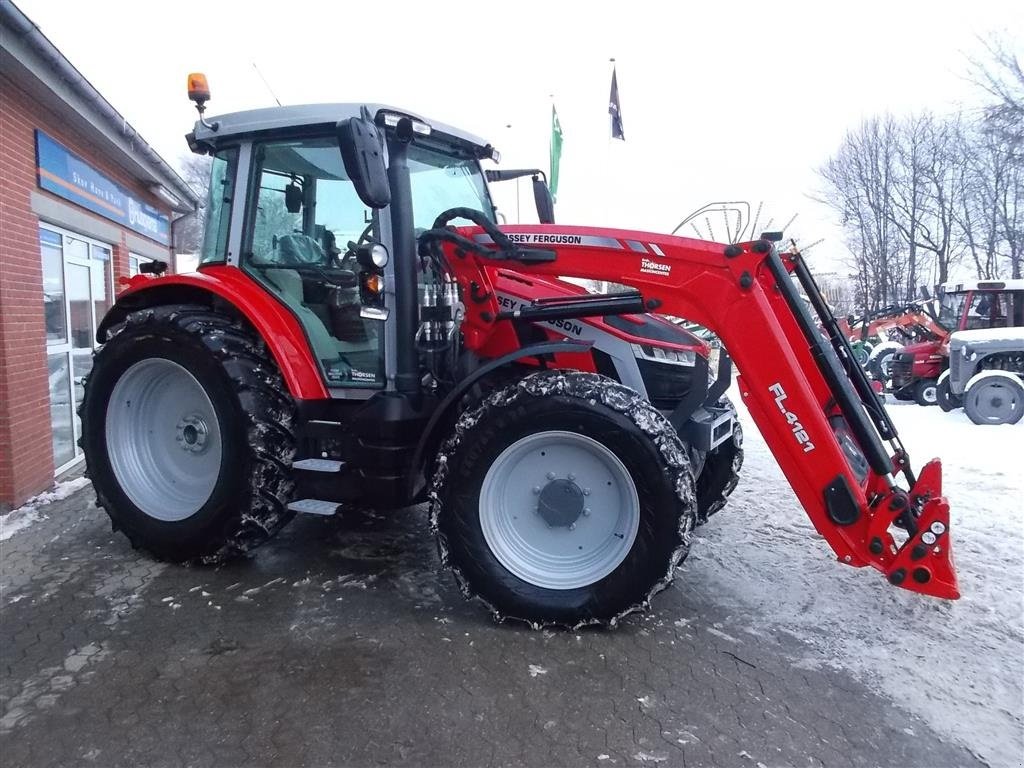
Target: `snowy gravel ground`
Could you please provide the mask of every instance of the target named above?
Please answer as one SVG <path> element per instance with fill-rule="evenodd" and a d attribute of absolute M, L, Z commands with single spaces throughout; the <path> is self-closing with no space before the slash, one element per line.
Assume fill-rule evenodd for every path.
<path fill-rule="evenodd" d="M 848 670 L 994 766 L 1024 765 L 1024 424 L 985 427 L 972 424 L 964 414 L 890 401 L 889 409 L 916 469 L 936 455 L 943 460 L 944 491 L 951 504 L 951 533 L 962 598 L 954 602 L 940 601 L 890 587 L 874 568 L 852 569 L 838 564 L 824 540 L 815 532 L 746 411 L 739 408 L 746 435 L 746 460 L 740 483 L 728 507 L 701 531 L 686 569 L 698 572 L 721 591 L 716 598 L 751 617 L 751 632 L 762 628 L 788 632 L 808 645 L 807 667 L 831 666 Z"/>
<path fill-rule="evenodd" d="M 7 513 L 0 516 L 0 541 L 5 541 L 18 532 L 43 518 L 43 514 L 39 509 L 53 502 L 62 500 L 89 484 L 89 480 L 81 476 L 58 483 L 51 491 L 45 492 L 34 497 L 21 506 Z"/>

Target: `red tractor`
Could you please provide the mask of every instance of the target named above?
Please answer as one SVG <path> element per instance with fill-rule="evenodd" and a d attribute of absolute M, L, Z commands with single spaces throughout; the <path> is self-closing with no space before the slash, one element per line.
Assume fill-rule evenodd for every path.
<path fill-rule="evenodd" d="M 643 232 L 554 224 L 550 195 L 539 171 L 484 171 L 480 161 L 499 159 L 491 145 L 461 130 L 388 107 L 338 104 L 256 110 L 200 120 L 188 138 L 191 150 L 213 156 L 205 242 L 197 274 L 134 277 L 97 330 L 101 342 L 82 405 L 83 445 L 98 501 L 133 543 L 166 560 L 213 562 L 250 550 L 275 534 L 296 513 L 333 514 L 348 503 L 394 509 L 426 500 L 443 559 L 467 594 L 477 595 L 495 615 L 541 626 L 613 625 L 665 587 L 688 552 L 694 528 L 723 506 L 742 462 L 741 435 L 726 389 L 732 380 L 732 356 L 740 369 L 739 390 L 811 520 L 843 563 L 880 569 L 892 584 L 945 599 L 958 597 L 938 460 L 916 473 L 798 252 L 778 253 L 775 234 L 736 246 Z M 498 225 L 487 182 L 532 175 L 541 225 Z M 707 345 L 660 314 L 687 318 L 716 332 L 728 351 L 710 371 Z M 564 275 L 628 286 L 626 291 L 593 295 L 562 279 Z M 201 109 L 208 95 L 200 80 L 191 94 Z M 800 296 L 808 295 L 825 337 Z"/>
<path fill-rule="evenodd" d="M 942 386 L 948 375 L 950 334 L 956 331 L 1024 326 L 1024 280 L 981 280 L 944 285 L 940 293 L 937 336 L 906 345 L 892 355 L 889 372 L 893 394 L 899 400 L 914 400 L 921 405 L 945 404 L 949 399 L 948 385 Z"/>

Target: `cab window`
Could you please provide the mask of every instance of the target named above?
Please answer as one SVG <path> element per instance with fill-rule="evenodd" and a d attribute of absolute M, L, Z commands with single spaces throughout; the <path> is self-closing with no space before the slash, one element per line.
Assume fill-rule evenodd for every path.
<path fill-rule="evenodd" d="M 303 326 L 329 386 L 352 387 L 378 387 L 384 385 L 383 346 L 384 327 L 380 321 L 362 318 L 355 256 L 358 245 L 377 238 L 378 222 L 377 214 L 362 204 L 345 172 L 336 141 L 332 136 L 266 142 L 255 146 L 252 188 L 241 265 L 294 312 Z"/>

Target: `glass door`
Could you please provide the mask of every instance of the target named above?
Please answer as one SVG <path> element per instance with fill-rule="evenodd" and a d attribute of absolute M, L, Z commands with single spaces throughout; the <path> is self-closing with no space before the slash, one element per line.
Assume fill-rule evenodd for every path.
<path fill-rule="evenodd" d="M 81 428 L 77 411 L 84 394 L 84 380 L 91 369 L 97 324 L 112 303 L 111 247 L 49 226 L 40 228 L 40 243 L 43 269 L 44 301 L 54 463 L 58 473 L 81 459 L 78 444 Z"/>

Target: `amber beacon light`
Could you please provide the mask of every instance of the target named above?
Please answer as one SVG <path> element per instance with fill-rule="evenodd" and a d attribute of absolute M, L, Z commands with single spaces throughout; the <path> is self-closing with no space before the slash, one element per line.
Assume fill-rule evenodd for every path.
<path fill-rule="evenodd" d="M 201 110 L 206 102 L 210 99 L 210 90 L 206 76 L 202 73 L 191 73 L 188 75 L 187 86 L 189 99 L 196 103 Z"/>

